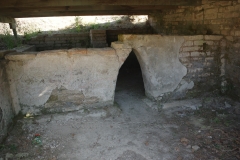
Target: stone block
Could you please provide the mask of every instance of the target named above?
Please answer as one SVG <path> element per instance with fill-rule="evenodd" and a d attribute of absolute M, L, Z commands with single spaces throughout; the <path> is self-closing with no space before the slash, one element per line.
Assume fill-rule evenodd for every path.
<path fill-rule="evenodd" d="M 106 30 L 102 30 L 100 29 L 98 30 L 90 30 L 90 35 L 93 34 L 106 34 Z"/>
<path fill-rule="evenodd" d="M 214 61 L 214 57 L 207 57 L 206 59 L 205 57 L 205 62 L 210 62 Z"/>
<path fill-rule="evenodd" d="M 76 55 L 87 55 L 87 49 L 85 48 L 72 48 L 74 49 L 70 49 L 69 48 L 68 53 L 69 56 Z"/>
<path fill-rule="evenodd" d="M 109 45 L 105 42 L 92 42 L 92 47 L 95 48 L 103 48 L 108 46 Z"/>
<path fill-rule="evenodd" d="M 188 52 L 181 52 L 179 55 L 179 57 L 189 57 L 190 55 L 190 53 Z"/>
<path fill-rule="evenodd" d="M 182 50 L 184 52 L 195 51 L 199 51 L 203 50 L 203 47 L 201 46 L 195 46 L 193 47 L 183 47 Z"/>
<path fill-rule="evenodd" d="M 236 30 L 234 34 L 236 36 L 240 36 L 240 30 Z"/>
<path fill-rule="evenodd" d="M 195 36 L 184 36 L 184 38 L 186 41 L 189 40 L 187 41 L 194 40 L 192 41 L 197 40 L 203 40 L 203 35 L 197 35 Z"/>
<path fill-rule="evenodd" d="M 180 58 L 181 63 L 187 64 L 185 63 L 190 63 L 190 58 L 185 58 L 187 57 L 183 58 Z"/>
<path fill-rule="evenodd" d="M 227 12 L 223 14 L 222 13 L 222 18 L 225 18 L 226 19 L 239 17 L 239 12 Z"/>
<path fill-rule="evenodd" d="M 223 29 L 220 31 L 221 35 L 226 35 L 224 36 L 229 35 L 230 35 L 231 30 L 229 29 Z"/>
<path fill-rule="evenodd" d="M 191 52 L 191 56 L 194 57 L 205 56 L 207 54 L 203 52 Z"/>
<path fill-rule="evenodd" d="M 0 53 L 0 59 L 4 59 L 4 58 L 6 54 L 16 52 L 15 50 L 1 50 Z"/>
<path fill-rule="evenodd" d="M 204 35 L 204 40 L 214 40 L 218 41 L 222 39 L 223 37 L 224 36 L 212 35 Z"/>
<path fill-rule="evenodd" d="M 204 15 L 204 19 L 210 19 L 208 20 L 215 19 L 216 19 L 218 15 L 217 13 L 211 13 L 213 14 L 208 14 Z M 210 24 L 209 21 L 208 23 L 204 23 L 206 24 Z M 205 20 L 205 22 L 206 22 L 206 21 Z"/>
<path fill-rule="evenodd" d="M 48 56 L 46 57 L 51 56 L 58 56 L 67 55 L 68 50 L 64 49 L 59 49 L 61 50 L 53 50 L 45 51 L 37 52 L 37 57 L 45 57 Z"/>
<path fill-rule="evenodd" d="M 91 39 L 92 42 L 98 41 L 102 41 L 106 42 L 106 36 L 95 36 L 91 37 Z"/>
<path fill-rule="evenodd" d="M 43 108 L 45 103 L 54 99 L 54 95 L 58 97 L 58 103 L 64 101 L 64 104 L 74 104 L 93 105 L 97 104 L 108 105 L 114 104 L 113 102 L 115 87 L 119 66 L 118 58 L 113 48 L 95 49 L 91 48 L 87 49 L 82 49 L 60 50 L 38 52 L 34 58 L 25 63 L 16 61 L 19 55 L 13 55 L 13 57 L 8 56 L 10 60 L 7 67 L 10 75 L 13 80 L 9 85 L 13 87 L 13 92 L 18 95 L 19 103 L 23 104 L 21 109 L 23 113 L 33 112 L 33 114 L 39 109 Z M 57 107 L 62 107 L 55 105 L 57 111 Z"/>
<path fill-rule="evenodd" d="M 198 41 L 194 41 L 194 46 L 203 46 L 203 42 L 204 43 L 206 42 L 202 40 L 196 40 Z"/>
<path fill-rule="evenodd" d="M 183 46 L 193 46 L 193 41 L 185 41 L 183 44 Z"/>
<path fill-rule="evenodd" d="M 112 48 L 117 49 L 130 49 L 128 48 L 132 49 L 131 46 L 128 45 L 123 43 L 124 42 L 117 41 L 116 42 L 112 42 L 111 45 Z"/>
<path fill-rule="evenodd" d="M 36 52 L 32 52 L 22 53 L 14 52 L 16 53 L 10 53 L 5 56 L 5 59 L 13 61 L 24 61 L 31 60 L 35 58 L 37 53 Z"/>
<path fill-rule="evenodd" d="M 109 56 L 116 56 L 116 53 L 114 49 L 109 47 L 105 48 L 87 48 L 87 55 L 91 55 L 96 54 L 94 55 Z"/>
<path fill-rule="evenodd" d="M 213 8 L 204 10 L 204 14 L 206 15 L 210 14 L 214 14 L 218 13 L 218 7 Z"/>

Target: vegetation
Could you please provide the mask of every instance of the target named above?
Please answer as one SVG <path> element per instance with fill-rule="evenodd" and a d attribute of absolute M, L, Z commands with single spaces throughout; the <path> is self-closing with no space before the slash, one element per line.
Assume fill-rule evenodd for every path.
<path fill-rule="evenodd" d="M 1 39 L 3 44 L 5 45 L 7 49 L 11 49 L 15 47 L 16 47 L 16 41 L 14 37 L 14 36 L 9 33 L 7 33 L 5 34 L 0 36 L 0 40 Z"/>
<path fill-rule="evenodd" d="M 33 27 L 27 28 L 25 28 L 25 31 L 23 37 L 19 36 L 18 37 L 17 39 L 15 38 L 13 34 L 11 34 L 10 30 L 5 26 L 3 29 L 3 33 L 4 34 L 0 35 L 0 43 L 2 42 L 6 49 L 12 49 L 14 48 L 22 45 L 22 40 L 27 40 L 27 41 L 31 40 L 31 38 L 36 36 L 40 33 L 42 32 L 39 29 L 38 31 L 34 28 Z"/>
<path fill-rule="evenodd" d="M 24 39 L 28 41 L 32 39 L 30 38 L 32 38 L 36 36 L 40 33 L 41 33 L 40 29 L 39 31 L 36 31 L 24 32 Z"/>

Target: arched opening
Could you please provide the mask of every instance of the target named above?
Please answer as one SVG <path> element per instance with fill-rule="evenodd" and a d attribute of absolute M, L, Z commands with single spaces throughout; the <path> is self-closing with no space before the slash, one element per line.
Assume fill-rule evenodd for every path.
<path fill-rule="evenodd" d="M 141 68 L 137 58 L 134 52 L 132 51 L 121 67 L 119 71 L 119 72 L 116 85 L 116 89 L 115 93 L 117 94 L 120 92 L 128 93 L 129 94 L 134 96 L 143 97 L 145 96 L 145 92 L 144 85 L 143 81 Z"/>

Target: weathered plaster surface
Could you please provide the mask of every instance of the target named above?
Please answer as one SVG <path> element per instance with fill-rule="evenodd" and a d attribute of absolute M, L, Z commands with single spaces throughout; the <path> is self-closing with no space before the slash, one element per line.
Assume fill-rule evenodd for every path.
<path fill-rule="evenodd" d="M 9 89 L 9 85 L 6 73 L 5 67 L 6 63 L 5 60 L 1 60 L 1 55 L 0 57 L 0 142 L 2 141 L 7 132 L 8 127 L 9 125 L 12 121 L 13 115 L 14 115 L 12 109 L 11 101 L 11 97 Z"/>
<path fill-rule="evenodd" d="M 160 100 L 166 94 L 176 91 L 177 87 L 179 92 L 192 88 L 194 84 L 184 85 L 179 88 L 183 77 L 186 75 L 188 69 L 179 62 L 179 52 L 184 40 L 184 36 L 137 35 L 123 35 L 119 37 L 120 41 L 111 43 L 112 48 L 98 48 L 80 49 L 60 50 L 37 52 L 25 52 L 21 53 L 15 52 L 6 55 L 5 59 L 9 60 L 7 67 L 8 76 L 9 80 L 13 106 L 17 114 L 21 109 L 23 113 L 35 112 L 36 108 L 40 109 L 63 107 L 69 107 L 63 111 L 68 111 L 81 108 L 90 105 L 92 106 L 113 104 L 114 98 L 114 93 L 119 69 L 133 49 L 141 66 L 143 77 L 145 90 L 147 96 L 156 100 Z"/>
<path fill-rule="evenodd" d="M 25 53 L 14 53 L 6 55 L 5 58 L 9 60 L 8 67 L 7 65 L 10 82 L 12 93 L 18 96 L 19 104 L 21 104 L 22 110 L 25 113 L 29 112 L 29 106 L 42 107 L 49 107 L 53 106 L 51 102 L 60 103 L 64 101 L 64 105 L 71 103 L 72 105 L 93 104 L 101 103 L 108 104 L 112 104 L 114 99 L 114 94 L 116 81 L 119 68 L 119 60 L 113 48 L 103 48 L 99 49 L 79 49 L 61 50 Z"/>
<path fill-rule="evenodd" d="M 179 51 L 184 41 L 184 37 L 178 36 L 172 36 L 150 35 L 120 35 L 118 39 L 124 43 L 124 44 L 132 47 L 137 57 L 141 67 L 146 95 L 157 100 L 161 98 L 165 93 L 172 92 L 176 89 L 182 78 L 186 75 L 187 71 L 186 67 L 181 64 L 179 60 Z"/>

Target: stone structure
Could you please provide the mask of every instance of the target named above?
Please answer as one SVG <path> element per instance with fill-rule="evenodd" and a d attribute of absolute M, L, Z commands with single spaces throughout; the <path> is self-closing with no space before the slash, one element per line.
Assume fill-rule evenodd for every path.
<path fill-rule="evenodd" d="M 6 134 L 8 130 L 8 128 L 12 121 L 12 119 L 14 115 L 12 108 L 11 97 L 9 88 L 9 84 L 6 72 L 6 60 L 4 60 L 4 55 L 7 54 L 8 51 L 1 51 L 0 54 L 0 142 L 2 141 Z"/>
<path fill-rule="evenodd" d="M 103 48 L 109 46 L 107 45 L 106 36 L 107 38 L 106 34 L 106 30 L 90 30 L 90 34 L 91 44 L 93 48 Z"/>
<path fill-rule="evenodd" d="M 161 100 L 164 94 L 171 92 L 175 90 L 182 79 L 187 73 L 186 67 L 181 64 L 178 57 L 179 51 L 181 46 L 185 38 L 177 36 L 163 37 L 159 35 L 123 35 L 119 37 L 119 40 L 132 47 L 137 57 L 141 67 L 146 95 L 151 98 L 155 100 Z"/>
<path fill-rule="evenodd" d="M 225 61 L 226 75 L 221 76 L 222 79 L 226 79 L 226 83 L 221 84 L 224 90 L 233 97 L 238 98 L 240 97 L 240 44 L 240 4 L 240 0 L 232 1 L 217 1 L 201 0 L 201 5 L 195 6 L 181 6 L 177 9 L 168 11 L 163 11 L 162 13 L 158 13 L 152 14 L 149 18 L 150 24 L 154 27 L 156 31 L 162 34 L 175 35 L 196 35 L 200 34 L 213 35 L 221 35 L 226 40 L 225 44 L 217 49 L 224 51 L 223 55 L 224 59 L 218 61 Z M 210 39 L 214 42 L 219 40 L 218 38 L 214 38 Z M 205 45 L 206 49 L 212 49 Z M 216 50 L 216 48 L 213 47 L 213 50 Z M 184 54 L 185 57 L 188 54 Z"/>
<path fill-rule="evenodd" d="M 89 36 L 89 32 L 82 32 L 84 33 L 65 34 L 57 34 L 49 35 L 45 34 L 33 37 L 30 38 L 25 40 L 23 43 L 29 45 L 33 45 L 35 46 L 37 51 L 52 50 L 61 49 L 80 48 L 85 48 L 90 46 Z"/>
<path fill-rule="evenodd" d="M 166 98 L 180 98 L 176 95 L 182 95 L 181 99 L 189 89 L 194 89 L 194 85 L 198 82 L 201 77 L 205 77 L 209 81 L 214 81 L 214 78 L 221 74 L 214 71 L 215 67 L 220 67 L 216 65 L 213 57 L 217 55 L 217 51 L 205 52 L 199 43 L 210 43 L 219 44 L 221 37 L 217 36 L 172 36 L 150 35 L 121 35 L 118 42 L 112 42 L 112 48 L 90 48 L 62 50 L 35 52 L 15 52 L 7 54 L 4 58 L 9 61 L 6 67 L 8 75 L 13 107 L 16 114 L 20 111 L 24 113 L 40 114 L 41 111 L 58 112 L 77 110 L 87 107 L 94 107 L 112 105 L 114 100 L 114 93 L 119 69 L 126 59 L 131 51 L 133 50 L 137 57 L 141 67 L 146 95 L 150 98 L 158 101 Z M 194 57 L 195 61 L 186 61 Z M 209 38 L 219 39 L 214 41 Z M 205 41 L 202 39 L 209 39 L 209 41 Z M 213 85 L 209 83 L 205 85 Z"/>
<path fill-rule="evenodd" d="M 219 49 L 220 43 L 224 36 L 209 36 L 205 35 L 191 36 L 171 36 L 149 35 L 122 35 L 119 39 L 133 48 L 136 55 L 137 56 L 142 69 L 146 94 L 147 96 L 156 100 L 173 99 L 177 99 L 185 97 L 188 90 L 191 89 L 191 92 L 195 92 L 200 93 L 215 89 L 220 87 L 221 79 L 219 79 L 220 74 L 224 74 L 224 72 L 220 72 L 220 68 L 223 64 L 219 61 L 221 53 Z M 207 49 L 206 46 L 212 49 Z M 224 70 L 223 66 L 221 70 Z"/>
<path fill-rule="evenodd" d="M 113 104 L 113 99 L 118 70 L 119 68 L 118 57 L 115 53 L 115 50 L 111 48 L 106 48 L 102 49 L 79 49 L 61 50 L 25 53 L 16 53 L 8 54 L 5 58 L 10 61 L 7 66 L 11 90 L 11 94 L 15 97 L 14 101 L 16 112 L 22 110 L 23 113 L 33 113 L 37 114 L 37 112 L 45 108 L 46 109 L 58 106 L 57 110 L 63 111 L 76 110 L 89 105 L 94 106 L 99 105 L 103 106 L 106 105 Z M 62 107 L 71 106 L 66 108 L 60 108 Z"/>

